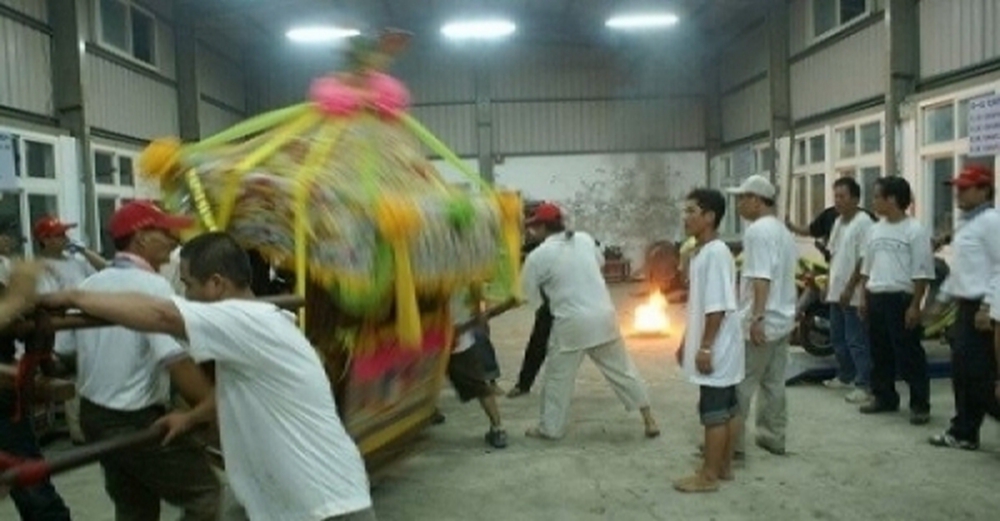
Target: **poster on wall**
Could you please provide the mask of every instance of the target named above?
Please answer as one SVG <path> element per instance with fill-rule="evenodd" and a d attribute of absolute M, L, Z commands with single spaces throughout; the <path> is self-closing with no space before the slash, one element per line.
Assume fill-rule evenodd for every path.
<path fill-rule="evenodd" d="M 973 99 L 969 101 L 968 129 L 969 141 L 969 157 L 996 155 L 1000 150 L 1000 95 L 991 95 Z"/>
<path fill-rule="evenodd" d="M 7 133 L 0 133 L 0 192 L 9 192 L 18 190 L 18 180 L 16 175 L 15 146 L 14 135 Z"/>

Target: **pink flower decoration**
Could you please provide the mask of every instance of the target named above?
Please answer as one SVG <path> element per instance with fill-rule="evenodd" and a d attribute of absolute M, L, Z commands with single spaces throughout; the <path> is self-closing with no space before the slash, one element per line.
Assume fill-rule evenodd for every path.
<path fill-rule="evenodd" d="M 362 94 L 356 89 L 333 77 L 323 77 L 313 81 L 310 88 L 310 97 L 319 107 L 323 111 L 331 115 L 344 116 L 357 112 L 362 106 Z"/>
<path fill-rule="evenodd" d="M 403 83 L 389 75 L 382 73 L 371 73 L 368 82 L 368 88 L 370 92 L 370 102 L 373 108 L 383 115 L 395 118 L 400 116 L 408 108 L 410 101 L 410 95 Z"/>

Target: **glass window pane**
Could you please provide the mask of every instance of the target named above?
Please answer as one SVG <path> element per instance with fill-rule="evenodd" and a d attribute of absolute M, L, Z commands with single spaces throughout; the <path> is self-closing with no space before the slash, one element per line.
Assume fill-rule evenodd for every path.
<path fill-rule="evenodd" d="M 126 156 L 119 156 L 118 161 L 119 183 L 123 186 L 134 186 L 133 159 Z"/>
<path fill-rule="evenodd" d="M 927 176 L 931 186 L 933 217 L 933 223 L 932 232 L 934 236 L 951 232 L 953 225 L 953 213 L 954 205 L 952 188 L 944 183 L 953 177 L 955 173 L 954 158 L 949 156 L 930 160 L 927 164 Z"/>
<path fill-rule="evenodd" d="M 815 174 L 810 177 L 810 199 L 811 197 L 809 219 L 802 223 L 808 223 L 824 209 L 826 204 L 826 183 L 824 174 Z"/>
<path fill-rule="evenodd" d="M 810 222 L 808 205 L 809 201 L 807 191 L 808 184 L 807 183 L 808 180 L 806 176 L 798 176 L 794 181 L 796 196 L 796 224 L 800 225 L 800 226 Z"/>
<path fill-rule="evenodd" d="M 839 158 L 847 158 L 854 157 L 856 153 L 856 129 L 852 126 L 838 131 L 839 141 Z"/>
<path fill-rule="evenodd" d="M 860 177 L 857 182 L 861 185 L 862 199 L 862 207 L 870 210 L 872 206 L 872 201 L 875 181 L 881 177 L 881 167 L 876 166 L 872 167 L 862 168 L 860 172 Z"/>
<path fill-rule="evenodd" d="M 845 24 L 863 15 L 867 10 L 867 0 L 840 0 L 840 23 Z"/>
<path fill-rule="evenodd" d="M 810 137 L 810 163 L 819 163 L 825 161 L 825 136 L 821 136 Z"/>
<path fill-rule="evenodd" d="M 856 171 L 853 169 L 846 169 L 844 170 L 839 170 L 838 173 L 838 177 L 846 177 L 855 178 L 856 176 Z M 831 189 L 832 191 L 832 187 L 831 185 Z"/>
<path fill-rule="evenodd" d="M 99 248 L 101 255 L 106 258 L 112 258 L 114 255 L 114 246 L 112 237 L 110 236 L 109 227 L 110 219 L 117 207 L 117 197 L 99 197 L 97 203 L 98 216 L 101 233 L 101 238 Z"/>
<path fill-rule="evenodd" d="M 100 0 L 101 39 L 103 43 L 113 46 L 123 51 L 128 51 L 127 28 L 127 6 L 119 0 Z"/>
<path fill-rule="evenodd" d="M 55 179 L 55 159 L 54 146 L 51 144 L 25 140 L 25 146 L 27 177 L 51 179 Z"/>
<path fill-rule="evenodd" d="M 835 28 L 837 24 L 838 12 L 838 0 L 812 0 L 813 14 L 814 36 L 820 36 Z"/>
<path fill-rule="evenodd" d="M 955 125 L 953 104 L 949 104 L 937 107 L 928 108 L 924 110 L 924 143 L 927 144 L 951 141 L 955 139 Z"/>
<path fill-rule="evenodd" d="M 114 184 L 115 161 L 115 157 L 112 153 L 104 152 L 94 152 L 94 174 L 96 182 L 102 184 Z"/>
<path fill-rule="evenodd" d="M 20 198 L 17 194 L 5 194 L 0 200 L 0 255 L 9 256 L 20 256 L 24 254 L 24 243 L 22 229 Z"/>
<path fill-rule="evenodd" d="M 155 22 L 153 18 L 138 10 L 132 8 L 132 53 L 135 58 L 151 65 L 155 64 L 156 43 L 155 32 Z"/>
<path fill-rule="evenodd" d="M 882 143 L 881 126 L 881 122 L 873 122 L 860 126 L 860 152 L 862 155 L 880 152 Z"/>
<path fill-rule="evenodd" d="M 803 165 L 807 164 L 807 145 L 806 140 L 802 139 L 797 141 L 797 159 L 796 161 L 798 165 Z"/>

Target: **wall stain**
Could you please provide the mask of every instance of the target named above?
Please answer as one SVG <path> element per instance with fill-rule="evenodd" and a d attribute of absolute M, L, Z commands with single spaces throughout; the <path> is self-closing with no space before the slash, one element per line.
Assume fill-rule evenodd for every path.
<path fill-rule="evenodd" d="M 669 157 L 662 154 L 639 154 L 613 159 L 609 168 L 597 168 L 592 176 L 584 176 L 589 180 L 581 180 L 580 187 L 573 195 L 557 201 L 568 214 L 570 227 L 592 234 L 604 246 L 620 246 L 624 254 L 632 263 L 633 271 L 641 268 L 645 251 L 652 242 L 662 240 L 678 240 L 683 232 L 683 199 L 692 187 L 691 182 L 680 170 L 670 164 Z M 549 183 L 556 183 L 554 175 Z"/>

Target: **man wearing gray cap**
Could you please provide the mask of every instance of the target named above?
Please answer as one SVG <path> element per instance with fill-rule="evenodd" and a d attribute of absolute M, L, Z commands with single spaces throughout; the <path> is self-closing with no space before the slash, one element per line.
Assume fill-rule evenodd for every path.
<path fill-rule="evenodd" d="M 728 191 L 737 196 L 737 209 L 741 217 L 750 222 L 743 234 L 743 262 L 740 275 L 739 307 L 742 317 L 746 343 L 746 360 L 745 379 L 737 388 L 737 396 L 742 418 L 747 419 L 752 399 L 759 388 L 760 393 L 756 409 L 756 444 L 771 453 L 781 455 L 785 454 L 785 430 L 787 422 L 787 407 L 785 395 L 785 371 L 790 336 L 795 324 L 796 302 L 795 270 L 799 255 L 794 237 L 776 216 L 775 202 L 777 190 L 769 180 L 759 174 L 748 177 L 739 187 Z M 738 455 L 745 452 L 745 437 L 741 434 L 737 440 L 735 450 Z"/>

